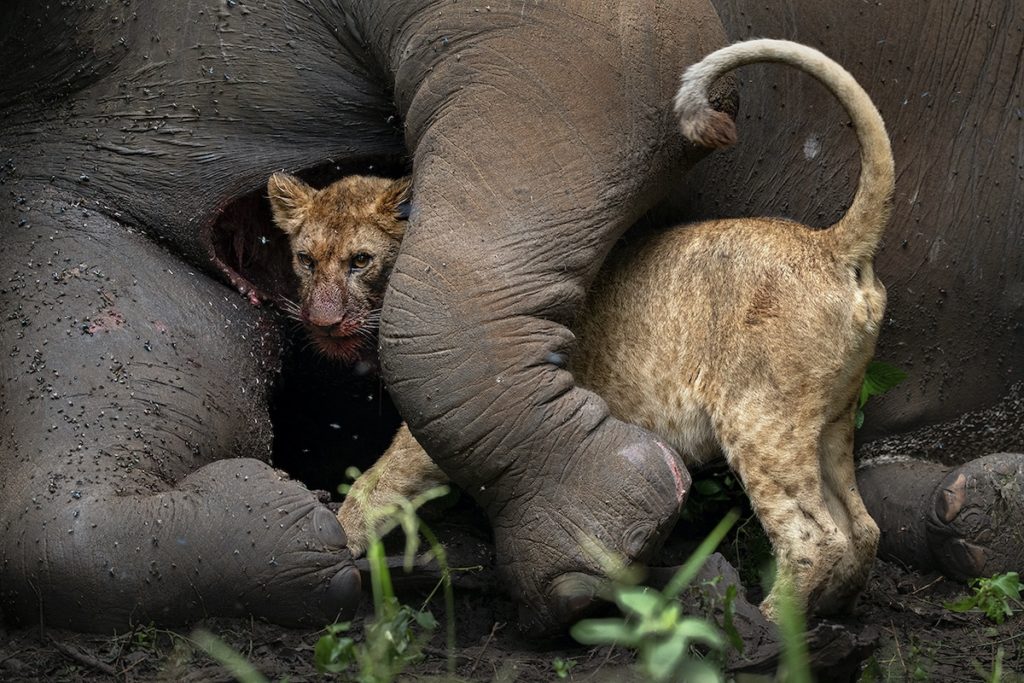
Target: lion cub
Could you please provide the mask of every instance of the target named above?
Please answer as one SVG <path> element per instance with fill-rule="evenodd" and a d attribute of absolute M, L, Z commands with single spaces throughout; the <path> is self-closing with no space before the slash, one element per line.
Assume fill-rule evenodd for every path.
<path fill-rule="evenodd" d="M 650 429 L 677 449 L 691 466 L 722 456 L 741 479 L 774 548 L 780 577 L 761 608 L 772 619 L 784 582 L 801 608 L 826 612 L 850 607 L 869 576 L 880 534 L 857 492 L 852 451 L 854 411 L 864 372 L 873 352 L 886 302 L 885 290 L 873 273 L 872 258 L 887 220 L 893 189 L 893 161 L 883 121 L 866 94 L 846 71 L 816 50 L 785 41 L 757 40 L 725 47 L 687 70 L 675 104 L 686 137 L 705 146 L 722 146 L 735 140 L 733 121 L 709 107 L 705 92 L 714 80 L 734 67 L 756 61 L 783 61 L 812 73 L 836 94 L 849 113 L 861 145 L 861 178 L 848 214 L 827 230 L 814 230 L 788 220 L 760 218 L 710 221 L 637 237 L 613 252 L 598 276 L 575 328 L 579 343 L 570 365 L 577 382 L 603 396 L 615 416 Z M 309 266 L 299 252 L 334 254 L 332 294 L 342 309 L 356 283 L 353 256 L 368 248 L 351 236 L 376 229 L 380 249 L 373 256 L 384 278 L 393 264 L 402 234 L 393 227 L 394 186 L 385 181 L 349 178 L 338 183 L 367 189 L 359 197 L 329 188 L 295 204 L 286 184 L 271 179 L 270 196 L 321 222 L 363 220 L 361 229 L 331 230 L 296 222 L 291 229 L 298 273 Z M 410 497 L 447 479 L 403 425 L 380 461 L 356 481 L 339 514 L 355 555 L 365 550 L 369 519 L 398 495 Z M 382 285 L 365 308 L 376 310 L 381 303 Z"/>
<path fill-rule="evenodd" d="M 289 174 L 276 173 L 268 180 L 268 192 L 275 224 L 288 235 L 292 253 L 292 264 L 300 284 L 300 304 L 291 312 L 301 319 L 316 346 L 324 355 L 348 364 L 376 358 L 376 333 L 385 288 L 405 230 L 409 209 L 410 180 L 406 178 L 396 180 L 364 176 L 349 176 L 319 191 Z"/>

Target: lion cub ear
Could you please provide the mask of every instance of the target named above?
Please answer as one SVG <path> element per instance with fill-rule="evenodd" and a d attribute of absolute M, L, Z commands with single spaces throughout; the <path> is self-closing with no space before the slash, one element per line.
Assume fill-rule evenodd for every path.
<path fill-rule="evenodd" d="M 313 188 L 297 177 L 279 172 L 272 175 L 268 181 L 267 188 L 272 210 L 274 221 L 281 230 L 290 236 L 297 234 L 304 218 L 306 212 L 315 192 Z"/>
<path fill-rule="evenodd" d="M 412 177 L 405 177 L 393 181 L 383 194 L 379 204 L 381 212 L 389 214 L 399 221 L 407 221 L 411 212 L 412 189 Z M 400 229 L 404 232 L 404 225 Z"/>

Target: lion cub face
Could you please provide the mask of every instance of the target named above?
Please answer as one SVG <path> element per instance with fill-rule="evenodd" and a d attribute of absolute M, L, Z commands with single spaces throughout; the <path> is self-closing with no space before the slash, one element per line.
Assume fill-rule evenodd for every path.
<path fill-rule="evenodd" d="M 365 176 L 349 176 L 321 190 L 316 190 L 296 177 L 277 172 L 268 180 L 268 191 L 275 223 L 290 239 L 293 268 L 300 281 L 299 315 L 317 348 L 327 356 L 346 363 L 352 363 L 375 351 L 375 336 L 385 289 L 404 234 L 409 205 L 410 180 L 406 178 L 396 180 Z"/>

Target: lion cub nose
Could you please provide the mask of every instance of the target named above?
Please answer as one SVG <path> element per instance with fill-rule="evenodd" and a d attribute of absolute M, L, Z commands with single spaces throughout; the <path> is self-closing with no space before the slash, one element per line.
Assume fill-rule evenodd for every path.
<path fill-rule="evenodd" d="M 330 332 L 341 324 L 345 318 L 339 314 L 332 314 L 324 312 L 310 311 L 304 316 L 309 325 L 315 327 L 324 332 Z"/>

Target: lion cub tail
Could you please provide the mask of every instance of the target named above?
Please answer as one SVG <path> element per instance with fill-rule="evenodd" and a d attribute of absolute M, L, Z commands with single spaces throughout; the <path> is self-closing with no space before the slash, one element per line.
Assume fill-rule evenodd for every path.
<path fill-rule="evenodd" d="M 674 102 L 674 110 L 679 117 L 683 134 L 688 140 L 706 147 L 722 147 L 735 143 L 737 135 L 733 120 L 726 114 L 713 110 L 707 100 L 708 87 L 720 76 L 737 67 L 756 62 L 781 62 L 797 67 L 818 79 L 836 96 L 851 118 L 860 146 L 861 171 L 855 196 L 846 214 L 827 231 L 820 234 L 832 243 L 833 253 L 851 263 L 859 263 L 873 256 L 889 218 L 894 190 L 894 165 L 889 139 L 881 116 L 865 91 L 843 67 L 817 50 L 791 41 L 758 39 L 733 44 L 717 50 L 686 70 Z"/>

